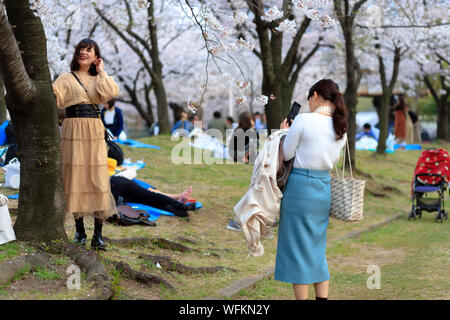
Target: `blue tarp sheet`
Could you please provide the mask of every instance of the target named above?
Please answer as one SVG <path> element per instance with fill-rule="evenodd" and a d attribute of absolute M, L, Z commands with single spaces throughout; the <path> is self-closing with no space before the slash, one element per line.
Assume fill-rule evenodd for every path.
<path fill-rule="evenodd" d="M 147 144 L 134 140 L 128 139 L 126 140 L 114 140 L 114 142 L 132 147 L 139 148 L 146 148 L 161 149 L 161 147 Z"/>

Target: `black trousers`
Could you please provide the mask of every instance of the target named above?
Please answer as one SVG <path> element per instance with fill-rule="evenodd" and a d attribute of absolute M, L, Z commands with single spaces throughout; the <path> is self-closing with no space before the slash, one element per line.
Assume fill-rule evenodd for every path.
<path fill-rule="evenodd" d="M 171 212 L 178 216 L 183 217 L 188 215 L 183 203 L 162 194 L 150 191 L 142 187 L 135 182 L 124 177 L 111 176 L 110 180 L 111 184 L 111 190 L 116 201 L 120 195 L 125 202 L 145 204 L 159 209 Z"/>

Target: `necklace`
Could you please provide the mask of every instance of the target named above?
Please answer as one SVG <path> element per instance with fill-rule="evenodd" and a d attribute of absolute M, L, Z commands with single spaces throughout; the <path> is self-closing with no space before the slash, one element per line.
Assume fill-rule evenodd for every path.
<path fill-rule="evenodd" d="M 320 113 L 329 116 L 333 116 L 335 108 L 328 106 L 320 106 L 315 109 L 314 112 Z"/>

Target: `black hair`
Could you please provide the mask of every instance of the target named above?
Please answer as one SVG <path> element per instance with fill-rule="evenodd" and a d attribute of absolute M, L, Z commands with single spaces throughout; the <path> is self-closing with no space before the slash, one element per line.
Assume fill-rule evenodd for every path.
<path fill-rule="evenodd" d="M 112 99 L 107 102 L 107 104 L 110 106 L 108 107 L 113 107 L 115 105 L 116 99 L 112 98 Z"/>
<path fill-rule="evenodd" d="M 244 132 L 252 128 L 252 123 L 251 123 L 253 119 L 250 112 L 246 111 L 244 111 L 239 116 L 238 123 L 238 127 L 237 129 L 241 128 L 240 129 L 244 130 Z"/>
<path fill-rule="evenodd" d="M 348 112 L 344 100 L 337 84 L 333 80 L 329 79 L 321 79 L 311 87 L 308 94 L 308 99 L 314 95 L 314 91 L 325 99 L 330 101 L 335 105 L 335 110 L 333 116 L 333 126 L 337 137 L 336 140 L 340 140 L 347 131 L 347 118 Z"/>
<path fill-rule="evenodd" d="M 78 70 L 80 66 L 78 62 L 79 56 L 80 56 L 80 52 L 82 48 L 94 48 L 95 56 L 96 54 L 97 58 L 101 58 L 101 56 L 99 48 L 97 44 L 94 40 L 87 38 L 85 38 L 78 43 L 75 49 L 75 50 L 70 66 L 70 71 L 74 71 Z M 92 63 L 89 69 L 88 73 L 92 76 L 96 76 L 98 73 L 96 69 L 96 64 Z"/>
<path fill-rule="evenodd" d="M 221 113 L 219 111 L 215 111 L 213 114 L 214 118 L 221 118 Z"/>

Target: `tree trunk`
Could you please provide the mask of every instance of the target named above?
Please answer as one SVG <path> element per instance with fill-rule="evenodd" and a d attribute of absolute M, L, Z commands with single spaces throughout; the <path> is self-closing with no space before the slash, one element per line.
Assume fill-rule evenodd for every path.
<path fill-rule="evenodd" d="M 450 88 L 445 86 L 445 78 L 440 74 L 441 85 L 445 88 L 445 93 L 440 95 L 439 95 L 437 90 L 433 86 L 433 85 L 428 76 L 425 76 L 423 80 L 424 80 L 425 84 L 429 90 L 433 97 L 437 105 L 438 110 L 437 111 L 437 139 L 448 140 L 449 136 L 448 130 L 449 122 L 450 111 L 449 113 L 450 103 L 448 100 L 450 95 Z"/>
<path fill-rule="evenodd" d="M 261 17 L 264 13 L 264 3 L 260 0 L 246 0 L 248 9 L 252 11 L 255 17 L 253 21 L 256 26 L 257 35 L 259 43 L 260 51 L 257 55 L 262 64 L 263 79 L 262 84 L 262 94 L 268 96 L 269 100 L 265 107 L 265 111 L 267 119 L 267 127 L 270 135 L 270 129 L 279 129 L 280 123 L 289 111 L 298 73 L 303 65 L 316 52 L 317 48 L 313 49 L 304 60 L 299 60 L 298 53 L 298 49 L 303 36 L 310 25 L 311 20 L 305 17 L 292 40 L 283 61 L 283 33 L 276 30 L 275 25 L 262 21 Z M 289 17 L 291 2 L 287 0 L 283 0 L 282 9 L 285 12 L 283 20 Z"/>
<path fill-rule="evenodd" d="M 7 112 L 6 111 L 5 92 L 4 86 L 4 82 L 2 77 L 0 74 L 0 124 L 3 123 L 6 119 Z"/>
<path fill-rule="evenodd" d="M 388 135 L 389 117 L 390 106 L 389 103 L 397 80 L 401 58 L 401 51 L 399 47 L 395 47 L 394 51 L 393 64 L 393 68 L 391 78 L 389 84 L 387 79 L 386 70 L 383 57 L 380 55 L 378 56 L 379 64 L 379 68 L 380 78 L 382 86 L 382 95 L 381 108 L 380 129 L 380 133 L 378 141 L 377 152 L 379 154 L 384 154 L 386 147 L 386 140 Z"/>
<path fill-rule="evenodd" d="M 351 161 L 352 168 L 356 169 L 355 152 L 356 123 L 357 91 L 359 84 L 356 67 L 357 62 L 354 53 L 354 48 L 353 44 L 352 33 L 346 33 L 345 39 L 346 43 L 346 70 L 347 76 L 346 89 L 343 96 L 348 112 L 347 124 L 348 130 L 347 135 L 350 151 L 350 159 L 346 158 L 348 162 Z"/>
<path fill-rule="evenodd" d="M 272 129 L 279 129 L 280 125 L 282 121 L 282 105 L 281 87 L 279 83 L 266 83 L 269 81 L 263 81 L 262 94 L 269 97 L 268 102 L 265 106 L 265 112 L 267 120 L 267 126 L 268 134 L 270 135 Z"/>
<path fill-rule="evenodd" d="M 347 88 L 344 94 L 344 100 L 346 104 L 348 110 L 347 127 L 348 131 L 347 132 L 347 137 L 349 145 L 350 151 L 351 165 L 354 171 L 356 168 L 356 164 L 355 157 L 356 159 L 355 148 L 356 126 L 356 117 L 357 109 L 356 111 L 357 99 L 357 91 L 358 85 L 354 86 L 355 85 L 347 83 Z M 345 164 L 348 168 L 349 163 Z M 350 160 L 346 156 L 347 161 Z"/>
<path fill-rule="evenodd" d="M 389 90 L 385 92 L 384 91 L 382 96 L 381 97 L 381 108 L 379 121 L 380 127 L 379 126 L 380 132 L 378 141 L 377 152 L 379 154 L 383 154 L 385 153 L 386 145 L 386 141 L 388 136 L 389 114 L 390 110 L 390 106 L 389 104 L 392 93 Z"/>
<path fill-rule="evenodd" d="M 167 98 L 164 86 L 162 81 L 153 79 L 154 87 L 154 93 L 156 98 L 157 110 L 158 119 L 160 131 L 162 133 L 169 133 L 171 128 L 170 128 L 168 112 L 168 107 Z"/>
<path fill-rule="evenodd" d="M 2 35 L 2 41 L 14 40 L 8 45 L 14 49 L 20 42 L 20 51 L 18 47 L 14 56 L 22 58 L 23 65 L 17 64 L 0 63 L 0 70 L 5 80 L 5 84 L 8 94 L 6 101 L 14 127 L 19 148 L 18 153 L 21 162 L 18 215 L 14 227 L 17 238 L 21 240 L 44 241 L 67 238 L 64 228 L 65 208 L 65 202 L 62 179 L 62 167 L 59 135 L 57 125 L 57 107 L 53 92 L 47 60 L 46 41 L 44 30 L 39 17 L 35 16 L 27 0 L 6 0 L 6 5 L 9 23 L 14 26 L 14 36 Z M 29 79 L 21 78 L 25 82 L 32 80 L 34 95 L 24 101 L 20 86 L 14 86 L 14 79 L 9 83 L 5 74 L 12 78 L 24 66 Z M 2 17 L 3 7 L 0 3 L 0 27 L 5 27 Z M 12 32 L 9 25 L 7 30 Z"/>
<path fill-rule="evenodd" d="M 286 81 L 282 81 L 281 90 L 282 106 L 281 115 L 283 120 L 287 115 L 290 109 L 292 100 L 293 92 L 295 88 L 295 84 L 293 85 Z"/>
<path fill-rule="evenodd" d="M 158 39 L 157 26 L 155 22 L 154 9 L 154 1 L 149 1 L 149 6 L 147 10 L 148 14 L 148 27 L 150 36 L 151 46 L 150 55 L 152 60 L 152 64 L 156 75 L 156 77 L 152 77 L 154 85 L 154 93 L 156 98 L 158 119 L 160 131 L 162 133 L 170 133 L 170 126 L 168 112 L 168 108 L 167 97 L 163 80 L 163 65 L 160 59 L 160 55 L 158 43 Z"/>
<path fill-rule="evenodd" d="M 449 112 L 450 104 L 448 100 L 448 94 L 443 94 L 445 95 L 441 95 L 438 103 L 437 122 L 437 139 L 448 140 L 449 138 L 448 128 L 449 124 L 448 120 L 449 118 Z"/>
<path fill-rule="evenodd" d="M 347 121 L 348 129 L 347 135 L 350 149 L 350 160 L 353 168 L 356 168 L 355 151 L 356 121 L 357 91 L 361 78 L 361 73 L 358 62 L 355 56 L 353 39 L 354 21 L 356 15 L 360 8 L 368 0 L 358 0 L 350 10 L 350 0 L 334 0 L 334 10 L 340 23 L 345 42 L 346 64 L 346 74 L 347 86 L 344 95 L 344 99 L 349 113 Z M 342 6 L 344 3 L 344 9 Z"/>
<path fill-rule="evenodd" d="M 166 94 L 163 81 L 162 70 L 163 66 L 159 56 L 156 21 L 153 14 L 153 1 L 149 1 L 149 6 L 147 14 L 148 26 L 151 47 L 149 44 L 143 37 L 132 30 L 132 25 L 131 23 L 125 31 L 138 43 L 133 43 L 124 33 L 121 29 L 110 20 L 97 8 L 95 9 L 98 14 L 122 39 L 139 57 L 143 65 L 143 66 L 150 76 L 154 85 L 155 95 L 157 103 L 157 110 L 160 132 L 163 133 L 170 133 L 170 127 L 168 113 L 167 95 Z M 145 55 L 146 50 L 151 57 L 152 63 L 151 67 Z M 130 16 L 130 10 L 129 3 L 125 2 L 128 11 Z M 128 21 L 132 23 L 132 18 Z M 144 49 L 141 48 L 142 45 Z"/>
<path fill-rule="evenodd" d="M 61 172 L 62 164 L 61 160 L 59 134 L 57 128 L 56 105 L 52 91 L 51 82 L 39 84 L 38 92 L 39 98 L 30 105 L 21 105 L 8 101 L 8 107 L 14 127 L 18 144 L 18 155 L 20 159 L 20 180 L 18 214 L 14 227 L 17 238 L 23 240 L 46 241 L 67 238 L 64 230 L 65 202 Z M 23 109 L 28 110 L 24 114 Z M 52 117 L 48 116 L 53 113 Z"/>
<path fill-rule="evenodd" d="M 152 86 L 150 85 L 151 86 L 144 85 L 145 91 L 145 99 L 147 107 L 147 111 L 148 121 L 147 119 L 148 127 L 149 127 L 154 123 L 153 108 L 152 102 L 151 102 L 150 98 L 150 94 Z"/>

